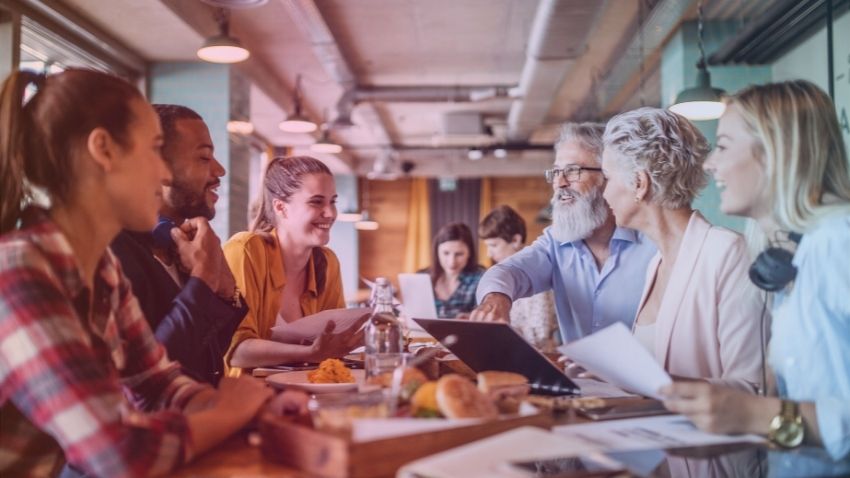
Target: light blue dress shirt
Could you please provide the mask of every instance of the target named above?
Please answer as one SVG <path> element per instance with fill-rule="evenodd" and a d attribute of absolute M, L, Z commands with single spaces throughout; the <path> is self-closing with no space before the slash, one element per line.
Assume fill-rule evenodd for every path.
<path fill-rule="evenodd" d="M 776 376 L 779 395 L 798 401 L 811 401 L 815 403 L 819 430 L 826 449 L 836 459 L 850 455 L 850 216 L 838 216 L 825 219 L 812 231 L 804 235 L 792 260 L 798 271 L 792 287 L 778 294 L 775 299 L 770 350 L 770 363 Z"/>
<path fill-rule="evenodd" d="M 546 228 L 541 236 L 531 245 L 488 270 L 479 283 L 476 295 L 478 303 L 489 293 L 497 292 L 505 294 L 514 300 L 552 289 L 561 333 L 564 343 L 578 339 L 620 321 L 631 328 L 642 293 L 648 264 L 657 251 L 655 245 L 641 234 L 631 229 L 617 228 L 610 241 L 610 255 L 600 271 L 590 250 L 583 241 L 559 242 L 552 237 L 550 228 Z"/>

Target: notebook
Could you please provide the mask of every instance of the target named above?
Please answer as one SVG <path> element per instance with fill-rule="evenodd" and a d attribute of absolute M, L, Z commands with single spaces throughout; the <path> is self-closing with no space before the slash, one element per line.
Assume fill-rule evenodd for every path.
<path fill-rule="evenodd" d="M 421 325 L 427 332 L 442 343 L 447 336 L 455 335 L 457 339 L 452 345 L 446 345 L 449 350 L 476 372 L 491 370 L 514 372 L 523 375 L 528 379 L 532 393 L 543 395 L 577 395 L 581 393 L 580 388 L 557 367 L 528 342 L 508 324 L 492 322 L 475 322 L 466 320 L 414 318 L 414 321 Z"/>

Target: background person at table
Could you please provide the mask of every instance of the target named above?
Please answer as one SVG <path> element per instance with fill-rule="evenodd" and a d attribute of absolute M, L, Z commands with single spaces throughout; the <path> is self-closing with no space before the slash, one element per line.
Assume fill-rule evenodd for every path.
<path fill-rule="evenodd" d="M 179 364 L 168 360 L 165 350 L 152 334 L 120 265 L 107 246 L 122 229 L 149 231 L 155 224 L 161 201 L 161 183 L 171 178 L 161 154 L 162 135 L 157 114 L 132 85 L 99 71 L 71 69 L 48 77 L 30 72 L 13 72 L 3 84 L 0 98 L 0 297 L 0 476 L 54 476 L 65 462 L 91 477 L 163 475 L 227 438 L 248 423 L 271 394 L 262 383 L 251 380 L 222 380 L 218 392 L 181 374 Z M 21 207 L 32 193 L 28 185 L 39 186 L 49 197 L 51 208 Z M 24 103 L 26 91 L 33 85 L 36 92 Z"/>
<path fill-rule="evenodd" d="M 326 165 L 310 156 L 277 157 L 268 164 L 263 180 L 262 201 L 250 232 L 239 232 L 224 244 L 224 254 L 250 309 L 234 335 L 226 357 L 226 366 L 231 367 L 229 374 L 238 375 L 242 369 L 298 361 L 320 361 L 326 358 L 343 356 L 362 342 L 362 333 L 354 333 L 357 326 L 336 335 L 331 328 L 309 345 L 282 343 L 270 340 L 272 327 L 277 323 L 292 322 L 327 309 L 345 307 L 339 261 L 335 254 L 326 246 L 330 238 L 330 229 L 337 216 L 336 202 L 337 196 L 333 175 Z"/>
<path fill-rule="evenodd" d="M 464 223 L 451 223 L 441 227 L 434 238 L 432 248 L 432 262 L 430 267 L 424 271 L 430 275 L 433 288 L 438 318 L 467 318 L 470 311 L 475 308 L 475 291 L 484 269 L 478 262 L 476 250 L 470 228 Z"/>
<path fill-rule="evenodd" d="M 647 265 L 656 251 L 655 246 L 643 235 L 633 230 L 617 227 L 609 208 L 602 195 L 605 182 L 600 166 L 604 125 L 591 123 L 567 123 L 562 129 L 555 151 L 554 167 L 546 172 L 546 178 L 553 186 L 553 222 L 533 244 L 489 269 L 482 278 L 476 294 L 480 304 L 471 315 L 472 320 L 491 320 L 508 321 L 513 300 L 534 295 L 549 290 L 553 291 L 560 332 L 565 343 L 575 340 L 620 321 L 631 328 L 643 286 Z"/>
<path fill-rule="evenodd" d="M 755 287 L 748 280 L 749 256 L 744 238 L 735 232 L 711 225 L 691 204 L 706 182 L 703 164 L 709 149 L 706 139 L 689 120 L 665 109 L 646 107 L 617 115 L 608 122 L 604 136 L 603 173 L 607 180 L 604 197 L 612 209 L 618 226 L 635 229 L 650 238 L 660 248 L 648 267 L 643 294 L 637 310 L 633 333 L 672 376 L 702 378 L 754 392 L 761 387 L 760 314 L 764 303 Z"/>
<path fill-rule="evenodd" d="M 510 324 L 515 328 L 533 345 L 545 352 L 554 352 L 557 345 L 556 335 L 558 331 L 552 294 L 551 290 L 514 301 L 510 311 Z M 479 236 L 485 244 L 488 256 L 496 263 L 500 263 L 525 247 L 526 237 L 526 225 L 522 217 L 514 209 L 502 204 L 489 213 L 479 224 Z"/>
<path fill-rule="evenodd" d="M 180 362 L 185 372 L 197 379 L 216 384 L 223 374 L 223 358 L 234 332 L 247 311 L 221 249 L 220 241 L 207 222 L 215 216 L 216 192 L 226 171 L 214 156 L 214 147 L 206 124 L 195 111 L 180 105 L 154 105 L 163 129 L 162 153 L 173 177 L 163 188 L 163 204 L 159 211 L 160 218 L 168 220 L 181 227 L 173 231 L 174 245 L 167 247 L 155 244 L 152 232 L 122 231 L 110 246 L 120 261 L 147 320 L 159 341 L 165 346 L 170 358 Z"/>
<path fill-rule="evenodd" d="M 785 248 L 793 247 L 793 241 L 784 241 L 790 232 L 804 234 L 792 258 L 797 277 L 775 294 L 769 359 L 775 376 L 779 397 L 763 397 L 746 394 L 726 387 L 703 383 L 675 383 L 663 391 L 668 409 L 688 415 L 700 428 L 723 433 L 769 433 L 771 424 L 784 425 L 788 437 L 800 438 L 791 431 L 796 403 L 804 426 L 804 444 L 823 444 L 833 457 L 850 457 L 850 303 L 847 299 L 850 283 L 850 168 L 834 105 L 828 95 L 810 82 L 800 80 L 749 87 L 727 99 L 727 107 L 718 125 L 717 148 L 705 164 L 721 188 L 721 211 L 755 219 L 760 230 L 776 245 L 781 239 Z M 779 417 L 783 400 L 788 401 L 790 420 Z"/>

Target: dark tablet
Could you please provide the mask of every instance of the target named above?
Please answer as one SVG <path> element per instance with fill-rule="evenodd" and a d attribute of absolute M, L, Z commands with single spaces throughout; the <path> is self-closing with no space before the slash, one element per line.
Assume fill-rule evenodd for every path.
<path fill-rule="evenodd" d="M 491 370 L 514 372 L 525 376 L 530 382 L 532 393 L 542 395 L 580 395 L 580 388 L 566 376 L 556 365 L 551 362 L 512 328 L 508 324 L 500 323 L 445 319 L 413 319 L 431 335 L 442 343 L 447 335 L 455 335 L 457 339 L 453 345 L 448 346 L 449 350 L 476 372 Z"/>

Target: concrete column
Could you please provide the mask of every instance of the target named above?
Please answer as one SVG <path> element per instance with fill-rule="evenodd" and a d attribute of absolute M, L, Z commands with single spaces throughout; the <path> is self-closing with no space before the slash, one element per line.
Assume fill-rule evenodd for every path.
<path fill-rule="evenodd" d="M 225 240 L 235 233 L 247 229 L 248 191 L 248 177 L 250 170 L 250 149 L 247 142 L 237 137 L 230 138 L 226 128 L 230 118 L 250 118 L 250 82 L 228 66 L 197 62 L 155 63 L 150 69 L 149 88 L 149 98 L 152 103 L 162 103 L 179 104 L 192 108 L 202 116 L 209 128 L 214 145 L 216 158 L 227 171 L 219 191 L 220 198 L 216 207 L 216 216 L 211 223 L 218 236 Z"/>
<path fill-rule="evenodd" d="M 665 47 L 662 55 L 661 70 L 661 87 L 662 107 L 667 107 L 672 104 L 680 90 L 695 86 L 697 71 L 696 64 L 699 58 L 697 22 L 689 22 L 684 24 Z M 749 85 L 771 81 L 771 66 L 709 66 L 713 86 L 731 93 Z M 694 207 L 700 210 L 710 222 L 743 232 L 745 223 L 744 219 L 723 214 L 719 209 L 719 192 L 713 182 L 709 180 L 709 184 L 695 202 Z M 737 33 L 738 25 L 734 22 L 709 22 L 704 25 L 704 42 L 706 55 L 710 56 L 716 49 Z M 694 122 L 713 146 L 715 141 L 717 121 L 700 121 Z"/>

